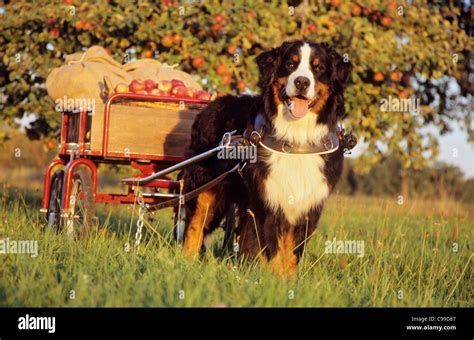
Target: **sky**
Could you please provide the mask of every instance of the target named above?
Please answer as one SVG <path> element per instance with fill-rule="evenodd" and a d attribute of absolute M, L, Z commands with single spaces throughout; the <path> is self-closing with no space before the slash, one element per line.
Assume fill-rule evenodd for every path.
<path fill-rule="evenodd" d="M 465 178 L 474 178 L 474 147 L 473 143 L 467 143 L 467 134 L 461 130 L 459 125 L 456 125 L 452 133 L 439 137 L 440 151 L 439 159 L 448 163 L 456 165 L 461 168 L 465 175 Z M 457 148 L 458 157 L 454 157 L 453 152 L 453 148 Z"/>
<path fill-rule="evenodd" d="M 446 162 L 447 163 L 458 166 L 463 172 L 466 178 L 474 178 L 474 144 L 467 141 L 467 133 L 461 129 L 461 126 L 457 123 L 452 123 L 453 131 L 450 133 L 440 136 L 433 127 L 429 133 L 438 137 L 439 147 L 440 148 L 437 160 Z M 351 158 L 357 158 L 364 150 L 363 145 L 358 144 L 352 152 Z M 454 149 L 457 149 L 457 158 L 455 153 Z"/>

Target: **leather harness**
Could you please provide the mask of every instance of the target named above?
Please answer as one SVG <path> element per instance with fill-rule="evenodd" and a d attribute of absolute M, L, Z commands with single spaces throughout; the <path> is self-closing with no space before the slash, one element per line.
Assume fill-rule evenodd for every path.
<path fill-rule="evenodd" d="M 331 153 L 337 151 L 340 145 L 340 136 L 343 137 L 343 130 L 342 125 L 337 125 L 335 130 L 329 132 L 321 138 L 320 142 L 316 144 L 306 144 L 302 145 L 295 143 L 291 143 L 285 140 L 276 138 L 271 128 L 269 128 L 262 114 L 258 114 L 255 120 L 254 126 L 251 133 L 249 128 L 245 131 L 243 136 L 254 145 L 259 145 L 269 151 L 276 153 L 290 155 L 319 155 Z"/>
<path fill-rule="evenodd" d="M 354 135 L 350 131 L 347 135 L 340 122 L 333 131 L 329 131 L 321 140 L 319 144 L 302 145 L 294 144 L 276 138 L 267 124 L 263 115 L 258 113 L 253 126 L 245 130 L 243 135 L 233 135 L 231 139 L 230 146 L 245 145 L 253 145 L 260 146 L 272 152 L 288 155 L 317 155 L 328 154 L 336 151 L 342 146 L 344 153 L 348 153 L 356 145 L 357 141 Z M 242 176 L 241 172 L 247 163 L 242 161 L 229 170 L 225 172 L 203 185 L 187 193 L 175 198 L 153 205 L 146 205 L 147 210 L 152 211 L 168 207 L 175 206 L 180 203 L 186 202 L 190 199 L 197 197 L 200 193 L 210 189 L 225 179 L 231 173 L 237 172 Z"/>

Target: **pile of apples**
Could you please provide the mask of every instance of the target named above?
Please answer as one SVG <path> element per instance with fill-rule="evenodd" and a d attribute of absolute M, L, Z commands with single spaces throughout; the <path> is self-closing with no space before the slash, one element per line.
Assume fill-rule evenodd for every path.
<path fill-rule="evenodd" d="M 134 80 L 129 84 L 120 83 L 115 86 L 115 93 L 128 93 L 143 94 L 159 96 L 166 96 L 184 98 L 193 98 L 203 100 L 210 100 L 211 96 L 208 92 L 201 90 L 197 91 L 187 88 L 185 84 L 180 80 L 175 79 L 171 80 L 163 80 L 158 83 L 150 79 L 144 81 Z"/>

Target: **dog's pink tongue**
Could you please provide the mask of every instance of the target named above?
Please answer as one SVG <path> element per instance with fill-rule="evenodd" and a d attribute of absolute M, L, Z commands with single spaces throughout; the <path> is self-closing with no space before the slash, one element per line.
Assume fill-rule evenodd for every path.
<path fill-rule="evenodd" d="M 291 111 L 293 116 L 297 118 L 300 118 L 305 116 L 308 111 L 308 100 L 298 98 L 294 97 L 293 99 L 292 97 L 292 106 Z"/>

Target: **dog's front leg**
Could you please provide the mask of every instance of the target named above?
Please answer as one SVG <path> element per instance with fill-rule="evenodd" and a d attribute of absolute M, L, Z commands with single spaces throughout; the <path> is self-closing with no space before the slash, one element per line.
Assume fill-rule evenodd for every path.
<path fill-rule="evenodd" d="M 265 217 L 259 218 L 249 209 L 241 221 L 239 240 L 239 244 L 242 255 L 248 259 L 257 259 L 261 266 L 269 266 L 274 273 L 285 278 L 294 278 L 297 274 L 297 270 L 298 258 L 296 252 L 297 247 L 295 240 L 294 227 L 289 225 L 281 215 L 268 212 Z"/>
<path fill-rule="evenodd" d="M 188 223 L 186 223 L 186 228 L 184 238 L 184 253 L 187 258 L 194 258 L 198 253 L 201 248 L 205 231 L 209 229 L 209 225 L 214 217 L 216 206 L 216 194 L 211 191 L 206 191 L 199 194 L 196 200 L 194 209 L 188 212 L 190 216 Z"/>
<path fill-rule="evenodd" d="M 268 226 L 278 230 L 278 233 L 269 241 L 268 250 L 269 266 L 274 273 L 285 278 L 290 279 L 296 277 L 297 273 L 298 258 L 295 249 L 296 251 L 297 246 L 295 242 L 294 227 L 284 223 L 286 222 L 279 221 L 279 225 Z"/>

